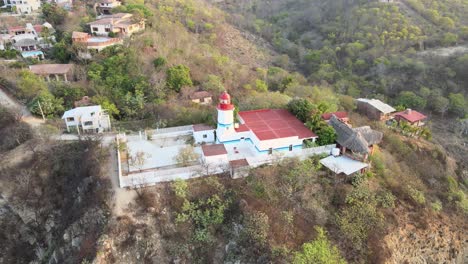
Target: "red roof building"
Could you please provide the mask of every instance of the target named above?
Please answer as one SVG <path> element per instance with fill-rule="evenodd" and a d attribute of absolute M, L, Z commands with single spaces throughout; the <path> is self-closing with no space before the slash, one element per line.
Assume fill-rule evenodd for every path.
<path fill-rule="evenodd" d="M 227 155 L 227 151 L 224 145 L 225 144 L 213 144 L 211 145 L 203 145 L 201 146 L 203 153 L 204 156 L 206 157 L 223 155 Z"/>
<path fill-rule="evenodd" d="M 321 116 L 323 120 L 328 122 L 332 116 L 333 115 L 334 115 L 340 120 L 346 123 L 348 123 L 349 120 L 348 113 L 344 111 L 340 111 L 336 112 L 330 113 L 325 113 L 321 115 Z"/>
<path fill-rule="evenodd" d="M 424 120 L 428 117 L 417 111 L 411 109 L 407 109 L 404 111 L 395 113 L 394 115 L 395 121 L 396 119 L 399 123 L 402 119 L 403 120 L 411 124 L 412 125 L 420 126 L 424 125 Z"/>
<path fill-rule="evenodd" d="M 293 137 L 297 136 L 300 140 L 316 138 L 318 136 L 311 131 L 300 121 L 293 115 L 284 109 L 266 109 L 262 110 L 256 110 L 239 112 L 239 116 L 243 122 L 242 127 L 239 125 L 239 129 L 245 130 L 247 129 L 251 130 L 260 141 L 285 138 Z"/>

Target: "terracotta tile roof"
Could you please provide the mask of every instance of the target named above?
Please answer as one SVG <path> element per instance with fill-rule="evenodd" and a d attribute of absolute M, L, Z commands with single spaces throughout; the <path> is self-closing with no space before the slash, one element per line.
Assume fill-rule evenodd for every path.
<path fill-rule="evenodd" d="M 327 121 L 332 117 L 330 116 L 334 115 L 339 119 L 344 119 L 348 118 L 348 113 L 343 111 L 339 111 L 337 112 L 329 113 L 325 113 L 321 115 L 322 119 Z"/>
<path fill-rule="evenodd" d="M 428 117 L 423 114 L 417 111 L 409 109 L 406 110 L 401 112 L 394 113 L 395 117 L 398 116 L 412 123 L 420 121 L 425 119 Z"/>
<path fill-rule="evenodd" d="M 73 66 L 73 64 L 36 64 L 38 65 L 33 65 L 29 66 L 31 72 L 38 75 L 60 74 L 65 74 L 69 72 Z"/>
<path fill-rule="evenodd" d="M 202 145 L 202 149 L 204 156 L 211 156 L 226 155 L 227 153 L 227 151 L 224 145 L 225 144 L 214 144 L 210 145 Z"/>
<path fill-rule="evenodd" d="M 256 110 L 239 112 L 239 115 L 244 122 L 244 125 L 254 133 L 260 141 L 267 140 L 276 139 L 296 136 L 300 139 L 308 139 L 317 137 L 318 136 L 311 131 L 299 120 L 285 109 L 266 109 L 262 110 Z"/>
<path fill-rule="evenodd" d="M 44 26 L 42 25 L 34 25 L 33 27 L 36 32 L 38 33 L 42 32 L 42 30 Z"/>
<path fill-rule="evenodd" d="M 89 34 L 84 32 L 73 31 L 72 36 L 72 38 L 85 38 L 89 36 Z"/>
<path fill-rule="evenodd" d="M 237 160 L 233 160 L 229 161 L 231 167 L 236 168 L 250 166 L 250 165 L 246 159 L 241 159 Z"/>
<path fill-rule="evenodd" d="M 27 29 L 23 26 L 12 26 L 14 27 L 10 27 L 9 26 L 8 31 L 16 31 L 25 30 Z"/>
<path fill-rule="evenodd" d="M 246 132 L 250 130 L 247 126 L 248 125 L 243 124 L 239 124 L 239 127 L 234 129 L 236 130 L 234 131 L 239 132 Z"/>
<path fill-rule="evenodd" d="M 214 128 L 210 126 L 203 124 L 196 124 L 194 125 L 193 126 L 193 130 L 196 132 L 203 131 L 214 130 Z"/>

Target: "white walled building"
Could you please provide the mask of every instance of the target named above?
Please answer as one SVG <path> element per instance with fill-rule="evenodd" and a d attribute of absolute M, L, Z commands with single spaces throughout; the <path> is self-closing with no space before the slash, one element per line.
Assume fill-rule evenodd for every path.
<path fill-rule="evenodd" d="M 255 150 L 259 154 L 271 154 L 275 151 L 292 151 L 295 149 L 302 149 L 305 140 L 315 141 L 317 136 L 293 115 L 284 109 L 267 109 L 247 111 L 242 111 L 238 113 L 238 118 L 241 123 L 234 123 L 234 106 L 231 102 L 230 96 L 227 92 L 223 92 L 219 98 L 218 111 L 218 123 L 215 138 L 217 143 L 229 144 L 246 141 L 251 143 Z"/>
<path fill-rule="evenodd" d="M 19 14 L 30 14 L 34 11 L 39 9 L 41 5 L 41 1 L 39 0 L 5 0 L 4 2 L 7 7 L 11 7 L 15 13 Z"/>
<path fill-rule="evenodd" d="M 130 36 L 134 33 L 145 30 L 145 24 L 144 20 L 138 21 L 134 21 L 132 14 L 126 13 L 111 14 L 113 15 L 104 16 L 100 19 L 89 23 L 88 24 L 91 30 L 91 34 L 99 36 L 108 36 L 111 32 L 121 37 L 126 37 Z"/>
<path fill-rule="evenodd" d="M 121 1 L 115 0 L 99 0 L 98 3 L 97 10 L 102 14 L 111 14 L 111 10 L 116 7 L 121 6 Z"/>
<path fill-rule="evenodd" d="M 47 23 L 34 25 L 28 23 L 24 26 L 16 26 L 8 28 L 8 33 L 1 36 L 3 44 L 3 47 L 0 46 L 0 49 L 4 49 L 6 44 L 10 43 L 14 49 L 22 53 L 23 58 L 38 56 L 37 57 L 43 58 L 43 53 L 40 49 L 46 49 L 52 47 L 55 40 L 55 36 L 53 35 L 55 31 L 51 24 L 46 22 Z"/>
<path fill-rule="evenodd" d="M 78 133 L 84 132 L 87 133 L 101 133 L 111 129 L 110 116 L 102 109 L 100 105 L 96 105 L 92 106 L 79 107 L 66 111 L 62 117 L 65 121 L 68 133 L 70 132 L 70 128 L 77 130 Z"/>
<path fill-rule="evenodd" d="M 210 165 L 214 166 L 219 165 L 224 165 L 229 163 L 228 154 L 228 153 L 224 145 L 225 144 L 214 144 L 210 145 L 202 145 L 203 158 L 202 156 L 203 161 L 206 165 Z"/>
<path fill-rule="evenodd" d="M 193 134 L 194 140 L 196 144 L 210 143 L 214 143 L 215 141 L 215 137 L 214 128 L 211 127 L 203 124 L 196 124 L 198 125 L 193 125 Z"/>

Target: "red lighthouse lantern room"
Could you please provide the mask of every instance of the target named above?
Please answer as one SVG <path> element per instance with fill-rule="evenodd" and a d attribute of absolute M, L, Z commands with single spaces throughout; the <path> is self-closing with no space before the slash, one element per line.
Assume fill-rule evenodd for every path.
<path fill-rule="evenodd" d="M 225 91 L 220 95 L 219 100 L 218 109 L 221 110 L 233 110 L 235 105 L 231 104 L 231 96 Z"/>

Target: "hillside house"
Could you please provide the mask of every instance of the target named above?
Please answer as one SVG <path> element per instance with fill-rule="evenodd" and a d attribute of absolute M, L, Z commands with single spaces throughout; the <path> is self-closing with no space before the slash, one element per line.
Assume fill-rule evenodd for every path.
<path fill-rule="evenodd" d="M 345 123 L 349 123 L 349 120 L 348 113 L 344 111 L 340 111 L 336 112 L 330 113 L 325 113 L 321 115 L 321 117 L 325 122 L 329 123 L 330 120 L 333 115 L 336 117 L 341 121 Z"/>
<path fill-rule="evenodd" d="M 212 102 L 212 94 L 206 91 L 199 91 L 192 93 L 189 97 L 191 101 L 195 103 L 204 105 L 213 103 Z"/>
<path fill-rule="evenodd" d="M 361 98 L 357 99 L 357 110 L 362 114 L 366 115 L 369 119 L 381 121 L 390 119 L 391 117 L 391 113 L 395 112 L 396 111 L 392 106 L 388 105 L 377 99 L 370 99 Z"/>
<path fill-rule="evenodd" d="M 35 11 L 39 9 L 41 5 L 41 1 L 39 0 L 5 0 L 4 2 L 5 6 L 10 7 L 18 14 L 24 15 L 33 13 Z"/>
<path fill-rule="evenodd" d="M 123 37 L 128 37 L 137 32 L 143 31 L 145 28 L 145 24 L 144 20 L 136 21 L 135 20 L 132 14 L 124 13 L 116 13 L 118 14 L 107 15 L 95 21 L 88 23 L 89 26 L 93 35 L 102 36 L 109 36 L 110 33 L 113 33 L 118 36 Z"/>
<path fill-rule="evenodd" d="M 373 146 L 380 143 L 383 137 L 383 133 L 378 131 L 372 130 L 369 126 L 365 126 L 356 128 L 352 128 L 345 123 L 339 120 L 335 115 L 330 118 L 330 125 L 335 129 L 337 136 L 336 140 L 342 154 L 348 156 L 353 159 L 360 161 L 366 161 L 369 155 L 373 154 Z"/>
<path fill-rule="evenodd" d="M 62 117 L 65 121 L 66 127 L 68 132 L 77 131 L 79 135 L 81 132 L 88 133 L 101 133 L 105 131 L 109 131 L 111 128 L 110 118 L 108 114 L 102 109 L 100 105 L 91 106 L 79 107 L 69 110 L 64 113 Z"/>
<path fill-rule="evenodd" d="M 102 14 L 107 15 L 111 14 L 111 10 L 116 7 L 121 6 L 121 1 L 115 0 L 99 0 L 97 4 L 97 11 Z"/>
<path fill-rule="evenodd" d="M 17 26 L 8 28 L 8 34 L 3 34 L 2 36 L 3 48 L 1 46 L 0 49 L 6 49 L 5 46 L 8 42 L 16 50 L 21 52 L 24 58 L 33 57 L 43 58 L 43 53 L 40 49 L 47 49 L 52 47 L 55 40 L 55 36 L 53 35 L 55 31 L 51 24 L 47 23 L 42 24 L 32 25 L 31 23 L 27 23 L 26 26 Z"/>
<path fill-rule="evenodd" d="M 38 65 L 33 65 L 29 66 L 30 71 L 36 75 L 43 77 L 47 82 L 50 82 L 51 80 L 67 82 L 73 78 L 72 72 L 73 66 L 73 64 L 36 64 Z"/>
<path fill-rule="evenodd" d="M 112 38 L 103 36 L 99 37 L 93 36 L 87 33 L 74 31 L 72 34 L 72 43 L 79 46 L 82 45 L 84 50 L 85 49 L 88 51 L 80 51 L 79 54 L 80 57 L 88 59 L 92 57 L 91 51 L 95 52 L 99 52 L 104 49 L 104 48 L 123 43 L 123 40 L 120 38 Z"/>
<path fill-rule="evenodd" d="M 417 111 L 411 109 L 407 109 L 404 111 L 398 112 L 394 114 L 394 118 L 398 123 L 402 121 L 407 121 L 410 125 L 415 126 L 424 126 L 425 122 L 424 121 L 428 118 L 425 115 Z"/>

